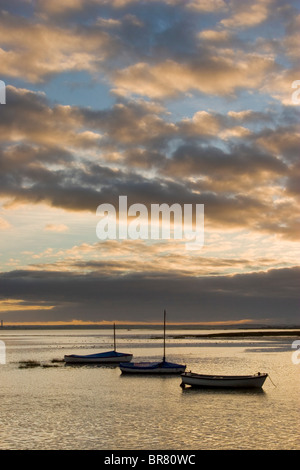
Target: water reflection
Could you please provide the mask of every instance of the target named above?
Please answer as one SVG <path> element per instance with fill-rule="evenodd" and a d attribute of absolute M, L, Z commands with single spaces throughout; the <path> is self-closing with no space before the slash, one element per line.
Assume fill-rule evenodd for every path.
<path fill-rule="evenodd" d="M 224 449 L 257 449 L 284 450 L 299 449 L 299 366 L 293 364 L 291 357 L 292 350 L 287 348 L 287 340 L 253 341 L 250 348 L 250 341 L 241 338 L 213 345 L 209 340 L 205 347 L 202 342 L 177 340 L 183 347 L 168 347 L 168 358 L 174 362 L 187 364 L 187 369 L 206 374 L 250 374 L 254 371 L 265 370 L 277 386 L 273 386 L 270 380 L 266 381 L 263 389 L 208 389 L 187 387 L 181 390 L 181 376 L 141 375 L 122 374 L 118 364 L 66 364 L 61 358 L 77 349 L 89 353 L 101 343 L 96 332 L 75 332 L 67 330 L 33 336 L 30 332 L 22 331 L 18 342 L 6 332 L 7 364 L 1 366 L 0 414 L 1 418 L 0 435 L 0 449 L 72 450 L 113 449 L 179 449 L 219 450 Z M 150 360 L 155 361 L 161 358 L 161 341 L 142 337 L 138 330 L 132 330 L 127 338 L 123 334 L 124 347 L 132 350 L 136 361 Z M 107 348 L 108 339 L 104 337 L 101 348 Z"/>
<path fill-rule="evenodd" d="M 183 388 L 181 387 L 183 394 L 191 395 L 218 395 L 218 394 L 234 396 L 235 395 L 240 395 L 257 396 L 259 395 L 263 396 L 267 394 L 263 389 L 259 388 L 247 389 L 241 389 L 217 388 L 213 388 L 189 387 Z"/>
<path fill-rule="evenodd" d="M 74 368 L 74 369 L 78 368 L 91 369 L 99 368 L 104 369 L 115 369 L 119 367 L 119 364 L 115 363 L 102 363 L 104 364 L 96 363 L 66 363 L 65 362 L 64 367 Z"/>

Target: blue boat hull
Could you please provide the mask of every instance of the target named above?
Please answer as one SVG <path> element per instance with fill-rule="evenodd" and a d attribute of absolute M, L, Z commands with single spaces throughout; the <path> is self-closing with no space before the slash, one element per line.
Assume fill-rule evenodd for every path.
<path fill-rule="evenodd" d="M 114 351 L 108 351 L 110 352 L 99 353 L 87 355 L 65 355 L 63 360 L 67 363 L 96 363 L 100 364 L 105 363 L 111 363 L 130 362 L 133 356 L 132 354 L 123 353 Z"/>
<path fill-rule="evenodd" d="M 122 373 L 141 374 L 182 374 L 185 370 L 186 366 L 174 363 L 166 362 L 149 362 L 131 363 L 125 364 L 127 363 L 120 363 L 120 369 Z"/>

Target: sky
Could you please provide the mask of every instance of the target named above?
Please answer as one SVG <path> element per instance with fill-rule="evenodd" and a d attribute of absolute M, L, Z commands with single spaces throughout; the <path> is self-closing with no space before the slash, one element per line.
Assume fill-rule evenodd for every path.
<path fill-rule="evenodd" d="M 299 325 L 299 227 L 299 123 L 300 85 L 299 56 L 300 6 L 298 1 L 259 0 L 0 0 L 0 78 L 5 84 L 5 98 L 0 105 L 0 316 L 6 324 L 77 324 L 109 322 L 160 322 L 165 308 L 169 323 Z M 149 215 L 153 205 L 204 206 L 204 244 L 189 251 L 184 238 L 175 238 L 172 229 L 169 238 L 141 237 L 141 227 L 151 221 L 137 212 L 129 220 L 136 229 L 137 237 L 99 238 L 96 229 L 103 217 L 96 212 L 99 205 L 110 204 L 119 219 L 118 202 L 120 196 L 127 196 L 128 208 L 139 203 Z M 193 229 L 198 225 L 194 215 Z"/>

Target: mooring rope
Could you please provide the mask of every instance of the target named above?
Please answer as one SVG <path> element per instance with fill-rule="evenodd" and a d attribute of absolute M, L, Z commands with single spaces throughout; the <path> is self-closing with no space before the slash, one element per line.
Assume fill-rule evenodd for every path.
<path fill-rule="evenodd" d="M 272 380 L 269 374 L 268 375 L 268 376 L 273 385 L 277 388 L 277 387 L 273 381 Z"/>

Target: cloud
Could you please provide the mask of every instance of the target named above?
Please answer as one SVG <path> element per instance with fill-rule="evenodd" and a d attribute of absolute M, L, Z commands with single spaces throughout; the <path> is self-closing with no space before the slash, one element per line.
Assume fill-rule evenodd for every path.
<path fill-rule="evenodd" d="M 115 72 L 113 78 L 116 87 L 114 91 L 122 96 L 127 96 L 133 94 L 144 96 L 154 99 L 159 99 L 176 96 L 180 94 L 195 91 L 217 96 L 233 95 L 240 89 L 255 89 L 261 87 L 265 75 L 274 69 L 274 60 L 254 54 L 242 57 L 227 51 L 222 56 L 210 55 L 180 63 L 173 60 L 167 60 L 153 65 L 143 62 L 138 63 L 127 68 Z"/>
<path fill-rule="evenodd" d="M 133 3 L 135 3 L 139 0 L 67 0 L 63 2 L 56 0 L 48 0 L 46 3 L 42 0 L 37 0 L 37 4 L 38 8 L 41 12 L 45 12 L 49 14 L 53 14 L 57 15 L 65 12 L 80 11 L 84 10 L 84 8 L 98 7 L 107 5 L 113 8 L 121 8 Z"/>
<path fill-rule="evenodd" d="M 286 127 L 285 125 L 278 126 L 274 129 L 264 129 L 257 133 L 255 138 L 257 143 L 263 148 L 267 151 L 281 158 L 288 163 L 296 162 L 298 160 L 297 155 L 298 150 L 299 146 L 299 141 L 300 133 L 297 125 L 298 124 L 294 123 Z"/>
<path fill-rule="evenodd" d="M 3 231 L 1 230 L 6 230 L 10 228 L 11 226 L 11 224 L 3 218 L 1 216 L 0 218 L 0 230 Z"/>
<path fill-rule="evenodd" d="M 221 24 L 226 27 L 233 28 L 247 28 L 256 26 L 267 20 L 275 4 L 274 0 L 264 0 L 246 1 L 240 2 L 236 0 L 231 0 L 229 3 L 229 8 L 231 12 L 230 16 L 221 20 Z"/>
<path fill-rule="evenodd" d="M 6 204 L 25 202 L 38 203 L 45 202 L 50 206 L 75 211 L 88 211 L 94 213 L 99 203 L 108 202 L 118 205 L 118 195 L 126 194 L 130 204 L 136 202 L 148 205 L 155 203 L 205 203 L 207 222 L 224 228 L 241 227 L 278 233 L 286 237 L 297 238 L 298 227 L 293 221 L 287 205 L 281 201 L 285 198 L 285 182 L 289 182 L 290 199 L 288 203 L 292 208 L 297 204 L 293 198 L 295 185 L 291 163 L 297 161 L 298 149 L 296 128 L 284 127 L 278 118 L 279 125 L 275 126 L 274 115 L 268 123 L 265 113 L 242 111 L 223 114 L 204 111 L 197 111 L 192 118 L 172 123 L 164 107 L 154 102 L 139 100 L 119 101 L 111 109 L 102 110 L 50 104 L 45 95 L 22 89 L 8 87 L 9 106 L 5 107 L 0 119 L 0 133 L 6 137 L 0 153 L 1 181 L 0 193 L 6 200 Z M 259 121 L 273 125 L 257 131 L 250 126 Z M 286 111 L 282 121 L 290 115 Z"/>
<path fill-rule="evenodd" d="M 227 7 L 226 2 L 223 0 L 192 0 L 186 3 L 186 7 L 190 9 L 202 12 L 207 12 L 207 13 L 223 11 L 224 10 L 226 11 Z"/>
<path fill-rule="evenodd" d="M 52 75 L 63 72 L 85 70 L 93 73 L 98 69 L 99 65 L 107 56 L 107 52 L 114 50 L 114 43 L 107 33 L 98 29 L 78 25 L 66 27 L 34 22 L 19 16 L 14 16 L 3 10 L 0 14 L 0 40 L 3 48 L 0 48 L 0 56 L 2 68 L 0 73 L 12 77 L 21 78 L 37 84 Z"/>
<path fill-rule="evenodd" d="M 198 33 L 198 37 L 203 40 L 207 41 L 210 43 L 212 43 L 220 45 L 223 47 L 225 42 L 226 43 L 232 40 L 233 36 L 232 33 L 229 32 L 225 30 L 221 31 L 215 30 L 203 30 Z"/>
<path fill-rule="evenodd" d="M 101 139 L 101 134 L 84 129 L 84 124 L 80 119 L 80 115 L 73 109 L 69 106 L 65 106 L 57 104 L 51 107 L 44 94 L 24 89 L 19 89 L 9 85 L 7 88 L 7 95 L 8 105 L 0 116 L 1 135 L 4 140 L 15 142 L 22 141 L 23 143 L 30 142 L 43 146 L 44 144 L 46 151 L 51 148 L 66 147 L 74 147 L 74 146 L 86 148 L 93 147 L 98 144 Z M 68 159 L 66 150 L 62 150 L 63 155 Z"/>
<path fill-rule="evenodd" d="M 290 17 L 288 22 L 286 26 L 286 33 L 283 42 L 284 48 L 285 46 L 285 51 L 289 58 L 297 64 L 299 60 L 299 50 L 298 46 L 300 39 L 300 13 L 295 13 Z"/>
<path fill-rule="evenodd" d="M 42 310 L 50 310 L 55 306 L 43 305 L 36 305 L 29 303 L 26 302 L 21 299 L 7 299 L 9 300 L 4 300 L 0 301 L 0 312 L 2 313 L 22 311 L 22 312 L 27 311 L 34 311 L 38 310 L 39 312 Z"/>
<path fill-rule="evenodd" d="M 1 72 L 7 84 L 7 104 L 0 108 L 0 175 L 2 266 L 9 271 L 0 273 L 0 293 L 10 310 L 5 315 L 13 321 L 48 320 L 54 321 L 80 319 L 94 321 L 114 317 L 125 320 L 160 320 L 162 308 L 170 308 L 175 320 L 210 321 L 227 318 L 235 320 L 268 318 L 272 321 L 294 321 L 298 307 L 296 279 L 300 270 L 294 267 L 300 228 L 297 216 L 299 203 L 299 110 L 291 101 L 291 83 L 299 78 L 297 38 L 300 10 L 293 4 L 285 4 L 279 0 L 260 0 L 240 2 L 236 0 L 154 0 L 143 2 L 136 0 L 28 0 L 21 2 L 2 0 L 0 18 Z M 129 204 L 142 203 L 150 210 L 152 204 L 205 204 L 205 246 L 194 253 L 187 252 L 181 240 L 154 241 L 128 240 L 124 243 L 114 240 L 96 242 L 97 205 L 111 202 L 117 209 L 119 195 L 127 195 Z M 92 101 L 95 90 L 111 105 L 100 108 Z M 86 81 L 86 89 L 80 88 L 71 96 L 70 83 Z M 90 107 L 70 103 L 83 103 L 88 93 Z"/>
<path fill-rule="evenodd" d="M 44 228 L 45 231 L 48 231 L 58 233 L 66 232 L 68 230 L 68 226 L 67 226 L 64 224 L 46 224 Z"/>
<path fill-rule="evenodd" d="M 135 0 L 117 0 L 110 2 L 103 0 L 70 0 L 63 2 L 53 0 L 48 2 L 39 1 L 33 4 L 35 15 L 18 15 L 18 8 L 11 12 L 2 10 L 0 17 L 0 40 L 3 46 L 0 50 L 2 72 L 5 76 L 25 79 L 34 83 L 40 83 L 62 73 L 84 71 L 94 79 L 105 82 L 113 92 L 120 96 L 138 95 L 158 99 L 164 99 L 195 92 L 215 96 L 235 97 L 241 90 L 257 90 L 261 93 L 267 93 L 287 105 L 290 98 L 290 84 L 297 73 L 297 26 L 298 16 L 292 7 L 286 7 L 284 15 L 279 3 L 274 0 L 258 0 L 254 2 L 221 1 L 154 0 L 141 3 Z M 257 26 L 265 21 L 272 25 L 279 23 L 287 30 L 283 40 L 270 40 L 264 36 L 246 39 L 239 33 L 239 28 Z M 204 13 L 210 14 L 212 18 L 209 30 L 203 18 Z M 288 57 L 291 63 L 286 63 L 284 56 Z M 156 20 L 159 11 L 160 22 Z"/>
<path fill-rule="evenodd" d="M 296 254 L 295 245 L 291 242 L 280 243 L 274 235 L 271 244 L 269 237 L 251 233 L 241 236 L 239 231 L 230 231 L 227 237 L 221 237 L 216 230 L 206 230 L 204 246 L 199 250 L 193 251 L 187 250 L 185 244 L 187 239 L 177 240 L 171 234 L 170 239 L 146 240 L 139 239 L 133 240 L 129 239 L 125 240 L 113 239 L 102 240 L 92 244 L 84 243 L 65 249 L 56 250 L 49 248 L 40 253 L 29 254 L 29 265 L 24 264 L 23 269 L 46 271 L 77 272 L 112 277 L 119 277 L 131 275 L 141 275 L 149 277 L 166 276 L 171 272 L 173 277 L 179 278 L 212 275 L 231 275 L 246 272 L 253 272 L 274 267 L 293 266 Z M 284 246 L 284 256 L 282 253 Z"/>
<path fill-rule="evenodd" d="M 298 289 L 299 267 L 287 269 L 275 269 L 264 272 L 230 276 L 210 276 L 179 279 L 169 275 L 149 278 L 145 275 L 135 275 L 118 278 L 112 278 L 95 274 L 83 275 L 74 273 L 21 271 L 15 271 L 0 274 L 0 295 L 9 300 L 21 299 L 29 304 L 33 302 L 40 305 L 46 302 L 55 308 L 41 312 L 26 312 L 26 321 L 69 321 L 76 319 L 87 321 L 97 321 L 106 320 L 113 317 L 117 320 L 138 321 L 160 321 L 163 308 L 168 308 L 170 321 L 215 321 L 227 319 L 238 320 L 249 318 L 259 323 L 262 318 L 274 323 L 296 324 L 298 317 Z M 25 318 L 22 312 L 3 314 L 4 321 L 21 321 Z"/>
<path fill-rule="evenodd" d="M 225 152 L 217 147 L 212 147 L 193 145 L 184 145 L 177 148 L 173 155 L 173 158 L 167 160 L 165 170 L 168 174 L 173 173 L 177 175 L 188 175 L 196 177 L 198 175 L 205 176 L 214 175 L 214 179 L 226 180 L 233 184 L 234 180 L 253 175 L 256 178 L 266 178 L 266 173 L 283 176 L 287 172 L 287 168 L 281 160 L 273 155 L 262 151 L 258 147 L 246 145 L 242 143 L 231 146 L 230 152 Z M 241 186 L 245 183 L 241 182 Z"/>
<path fill-rule="evenodd" d="M 114 9 L 121 9 L 127 6 L 138 4 L 140 0 L 67 0 L 62 3 L 58 0 L 48 0 L 46 3 L 42 0 L 37 0 L 38 8 L 42 11 L 53 14 L 59 14 L 70 11 L 82 10 L 85 8 L 109 6 Z M 151 4 L 179 6 L 194 10 L 197 10 L 203 12 L 211 12 L 226 9 L 226 3 L 222 0 L 149 0 L 150 5 Z"/>

